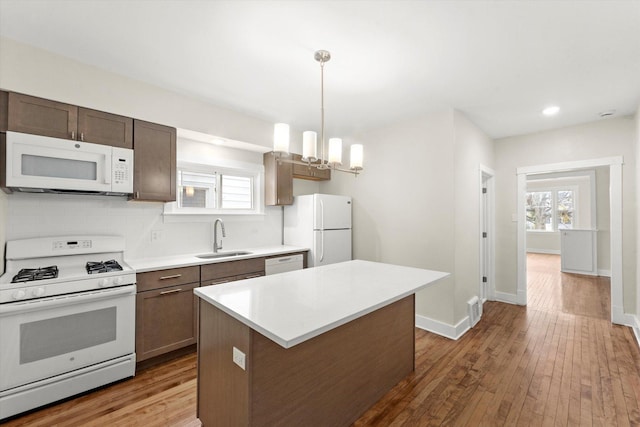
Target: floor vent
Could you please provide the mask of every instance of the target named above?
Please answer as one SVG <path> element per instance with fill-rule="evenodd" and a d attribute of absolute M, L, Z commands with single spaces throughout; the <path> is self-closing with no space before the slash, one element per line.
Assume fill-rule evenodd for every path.
<path fill-rule="evenodd" d="M 468 306 L 468 314 L 470 326 L 472 328 L 477 324 L 480 319 L 482 315 L 482 306 L 477 296 L 475 296 L 467 302 Z"/>

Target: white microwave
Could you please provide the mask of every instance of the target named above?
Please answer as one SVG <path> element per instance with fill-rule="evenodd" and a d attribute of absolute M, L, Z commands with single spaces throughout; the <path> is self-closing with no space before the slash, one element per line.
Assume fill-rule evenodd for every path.
<path fill-rule="evenodd" d="M 5 158 L 6 164 L 3 186 L 14 191 L 118 195 L 133 193 L 133 165 L 134 155 L 133 150 L 117 147 L 7 131 L 6 136 Z"/>

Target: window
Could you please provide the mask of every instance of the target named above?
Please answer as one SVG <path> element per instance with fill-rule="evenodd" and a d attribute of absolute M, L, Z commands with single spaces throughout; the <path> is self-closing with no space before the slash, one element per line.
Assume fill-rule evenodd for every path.
<path fill-rule="evenodd" d="M 570 190 L 559 190 L 556 194 L 557 229 L 572 229 L 574 221 L 574 193 Z"/>
<path fill-rule="evenodd" d="M 165 214 L 199 214 L 203 215 L 224 214 L 251 214 L 262 213 L 260 188 L 263 171 L 262 166 L 238 164 L 234 167 L 179 163 L 177 170 L 177 202 L 168 204 L 165 208 Z"/>
<path fill-rule="evenodd" d="M 575 217 L 575 195 L 574 190 L 564 189 L 559 190 L 537 191 L 527 192 L 526 199 L 526 214 L 527 230 L 544 231 L 550 232 L 565 229 L 572 229 Z"/>
<path fill-rule="evenodd" d="M 216 174 L 211 174 L 192 172 L 182 170 L 178 170 L 179 207 L 192 208 L 217 208 L 217 197 L 216 193 L 217 183 L 217 178 Z"/>

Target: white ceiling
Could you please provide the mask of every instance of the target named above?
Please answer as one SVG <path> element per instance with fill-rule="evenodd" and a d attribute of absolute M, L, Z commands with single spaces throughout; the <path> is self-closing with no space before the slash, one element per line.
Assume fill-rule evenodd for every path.
<path fill-rule="evenodd" d="M 449 107 L 459 109 L 494 139 L 601 119 L 597 113 L 614 108 L 620 116 L 634 113 L 640 102 L 640 1 L 356 1 L 214 1 L 0 0 L 0 35 L 64 55 L 80 61 L 273 122 L 287 122 L 295 128 L 318 130 L 320 118 L 320 69 L 312 54 L 318 49 L 330 50 L 333 59 L 325 65 L 325 105 L 328 136 L 342 136 Z M 561 106 L 561 113 L 552 119 L 541 116 L 541 110 L 552 103 Z"/>

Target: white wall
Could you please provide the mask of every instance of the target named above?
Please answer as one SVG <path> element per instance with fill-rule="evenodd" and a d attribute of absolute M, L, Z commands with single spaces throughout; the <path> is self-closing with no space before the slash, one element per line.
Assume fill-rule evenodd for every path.
<path fill-rule="evenodd" d="M 640 102 L 635 115 L 635 144 L 636 164 L 640 164 Z M 636 286 L 636 327 L 640 329 L 640 268 L 638 268 L 635 282 Z M 640 231 L 640 173 L 636 171 L 636 225 Z M 636 266 L 640 266 L 640 236 L 637 236 L 636 243 Z"/>
<path fill-rule="evenodd" d="M 455 323 L 467 316 L 467 307 L 466 302 L 474 295 L 479 295 L 480 280 L 481 276 L 479 255 L 481 235 L 480 222 L 481 199 L 480 164 L 491 169 L 494 165 L 494 143 L 484 133 L 460 112 L 454 110 L 454 124 L 455 146 L 454 157 L 455 227 Z"/>
<path fill-rule="evenodd" d="M 451 277 L 416 295 L 416 314 L 453 327 L 466 317 L 466 300 L 479 293 L 479 243 L 480 181 L 479 164 L 493 167 L 493 142 L 461 113 L 451 110 L 427 115 L 361 134 L 345 140 L 345 145 L 358 142 L 365 146 L 365 171 L 356 178 L 350 175 L 336 173 L 330 182 L 321 184 L 321 190 L 330 193 L 352 195 L 354 202 L 353 252 L 355 258 L 452 272 Z"/>
<path fill-rule="evenodd" d="M 496 171 L 496 231 L 497 235 L 496 256 L 496 290 L 515 295 L 517 287 L 517 223 L 511 219 L 517 210 L 516 169 L 520 167 L 615 156 L 623 156 L 623 254 L 624 306 L 625 312 L 635 312 L 635 287 L 636 267 L 635 246 L 636 242 L 635 181 L 636 167 L 633 141 L 634 123 L 631 117 L 607 119 L 576 126 L 527 135 L 506 138 L 495 141 Z"/>
<path fill-rule="evenodd" d="M 4 38 L 0 38 L 0 88 L 115 113 L 195 131 L 269 147 L 272 142 L 273 124 L 209 104 L 142 82 L 133 80 Z M 4 240 L 73 233 L 122 234 L 126 235 L 127 257 L 132 258 L 209 251 L 212 243 L 211 222 L 164 222 L 163 203 L 129 202 L 122 198 L 62 196 L 55 195 L 12 194 L 8 196 L 0 196 L 0 247 L 4 248 Z M 263 216 L 223 216 L 228 236 L 225 240 L 225 249 L 280 244 L 282 212 L 281 208 L 267 208 Z M 210 155 L 214 157 L 220 155 L 231 159 L 262 163 L 261 155 L 254 153 L 241 153 L 236 150 L 216 150 L 209 146 Z M 162 230 L 163 240 L 152 244 L 150 240 L 151 230 Z"/>
<path fill-rule="evenodd" d="M 365 171 L 357 177 L 349 174 L 334 173 L 330 182 L 321 183 L 321 190 L 328 193 L 349 195 L 353 197 L 353 253 L 354 258 L 450 272 L 454 272 L 454 211 L 454 181 L 452 172 L 454 163 L 453 130 L 453 111 L 446 111 L 416 118 L 344 139 L 345 146 L 361 142 L 364 146 Z M 454 324 L 454 279 L 451 277 L 416 295 L 416 313 L 449 324 Z"/>
<path fill-rule="evenodd" d="M 273 123 L 251 117 L 155 86 L 94 67 L 36 48 L 4 38 L 0 38 L 0 88 L 4 89 L 109 112 L 162 124 L 269 147 L 272 145 Z"/>

